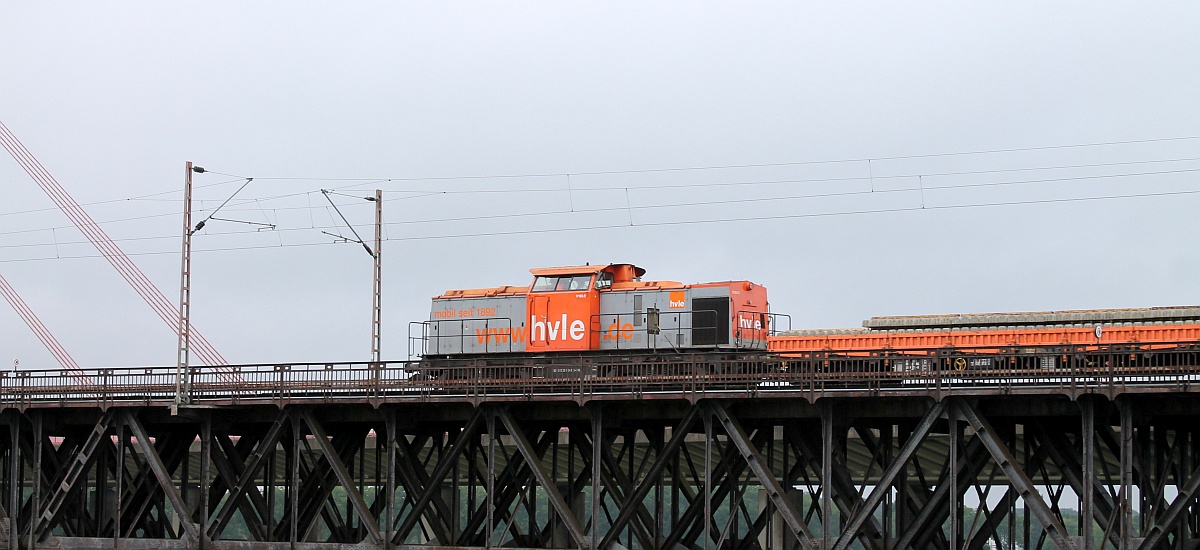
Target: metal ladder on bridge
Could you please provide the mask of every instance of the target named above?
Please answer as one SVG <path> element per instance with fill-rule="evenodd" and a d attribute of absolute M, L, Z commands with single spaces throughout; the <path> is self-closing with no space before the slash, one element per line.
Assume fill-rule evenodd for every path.
<path fill-rule="evenodd" d="M 64 503 L 81 476 L 86 474 L 88 464 L 91 460 L 95 450 L 113 423 L 115 417 L 110 410 L 104 414 L 94 427 L 88 438 L 73 457 L 67 472 L 41 514 L 34 530 L 35 537 L 40 539 L 46 530 L 50 528 L 54 519 L 58 514 Z"/>

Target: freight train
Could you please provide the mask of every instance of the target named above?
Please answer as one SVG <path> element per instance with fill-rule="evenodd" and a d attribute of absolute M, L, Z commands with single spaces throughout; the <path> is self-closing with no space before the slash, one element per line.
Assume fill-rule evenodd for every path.
<path fill-rule="evenodd" d="M 1110 349 L 1122 346 L 1148 349 L 1200 343 L 1200 306 L 1028 313 L 950 315 L 871 318 L 856 329 L 791 331 L 789 317 L 771 311 L 764 286 L 745 280 L 693 284 L 643 280 L 645 270 L 632 264 L 619 263 L 531 269 L 532 284 L 447 291 L 433 298 L 430 319 L 410 326 L 410 353 L 423 357 L 413 368 L 416 374 L 433 379 L 616 376 L 633 372 L 656 375 L 729 374 L 731 369 L 763 370 L 761 360 L 787 370 L 787 358 L 808 357 L 815 353 L 836 357 L 887 357 L 884 368 L 909 371 L 931 366 L 930 354 L 940 354 L 956 368 L 995 368 L 1011 360 L 1013 349 L 1036 356 L 1050 368 L 1055 368 L 1054 355 L 1063 348 Z M 661 370 L 647 369 L 645 365 L 663 364 Z"/>

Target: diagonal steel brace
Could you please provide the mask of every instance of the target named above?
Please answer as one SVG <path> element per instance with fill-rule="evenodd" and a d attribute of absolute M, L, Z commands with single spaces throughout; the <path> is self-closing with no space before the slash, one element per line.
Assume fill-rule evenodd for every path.
<path fill-rule="evenodd" d="M 242 474 L 239 478 L 236 485 L 230 489 L 229 495 L 222 507 L 214 516 L 207 534 L 210 539 L 214 539 L 219 536 L 232 517 L 238 502 L 247 489 L 256 479 L 258 472 L 263 466 L 270 451 L 274 449 L 280 438 L 283 427 L 289 416 L 288 411 L 281 411 L 266 434 L 256 447 L 246 464 Z"/>
<path fill-rule="evenodd" d="M 964 419 L 968 421 L 976 431 L 976 436 L 981 442 L 1018 492 L 1025 504 L 1046 530 L 1058 548 L 1065 550 L 1076 550 L 1067 531 L 1044 500 L 1029 477 L 1020 466 L 1013 454 L 996 436 L 996 432 L 987 420 L 980 416 L 968 402 L 958 401 L 956 407 Z"/>
<path fill-rule="evenodd" d="M 799 542 L 804 550 L 815 550 L 816 546 L 813 535 L 790 502 L 784 496 L 784 490 L 766 466 L 757 448 L 749 442 L 749 437 L 739 422 L 730 416 L 720 402 L 708 402 L 707 406 L 709 413 L 713 415 L 720 421 L 726 432 L 752 471 L 762 484 L 772 502 L 789 529 Z"/>
<path fill-rule="evenodd" d="M 1180 487 L 1177 495 L 1162 517 L 1153 525 L 1148 528 L 1145 538 L 1137 548 L 1141 550 L 1148 550 L 1156 547 L 1166 534 L 1172 530 L 1181 519 L 1190 516 L 1185 512 L 1193 505 L 1197 490 L 1200 490 L 1200 467 L 1192 473 L 1184 484 Z"/>
<path fill-rule="evenodd" d="M 130 429 L 142 451 L 161 488 L 177 514 L 188 538 L 192 541 L 199 543 L 201 536 L 198 525 L 191 521 L 192 516 L 190 508 L 186 505 L 172 479 L 171 474 L 166 468 L 160 456 L 151 443 L 148 435 L 141 423 L 133 412 L 126 410 L 124 414 L 124 422 Z"/>
<path fill-rule="evenodd" d="M 323 426 L 313 418 L 310 410 L 305 409 L 300 411 L 300 417 L 308 426 L 317 444 L 349 498 L 359 517 L 360 523 L 366 527 L 372 543 L 377 543 L 383 540 L 379 527 L 375 520 L 362 495 L 355 485 L 354 480 L 331 445 Z"/>
<path fill-rule="evenodd" d="M 608 532 L 599 545 L 600 549 L 607 548 L 615 539 L 619 533 L 637 512 L 639 508 L 632 503 L 641 503 L 655 484 L 658 477 L 670 462 L 667 458 L 674 455 L 683 444 L 689 431 L 700 415 L 698 406 L 692 406 L 687 412 L 677 427 L 672 430 L 672 437 L 664 447 L 662 452 L 640 483 L 625 499 L 627 505 L 622 508 L 617 517 L 611 524 Z M 599 441 L 594 441 L 592 445 L 600 445 Z M 593 464 L 594 469 L 600 466 Z"/>
<path fill-rule="evenodd" d="M 516 424 L 506 409 L 493 406 L 490 412 L 500 419 L 514 441 L 515 445 L 532 471 L 537 481 L 545 491 L 550 502 L 579 548 L 585 549 L 589 547 L 589 541 L 577 519 L 566 504 L 556 485 L 550 478 L 542 467 L 540 458 L 534 451 L 523 431 Z"/>
<path fill-rule="evenodd" d="M 429 504 L 434 495 L 435 491 L 439 490 L 438 483 L 446 477 L 452 466 L 458 463 L 458 457 L 462 455 L 468 443 L 473 437 L 477 437 L 477 433 L 484 416 L 482 409 L 476 409 L 475 413 L 470 418 L 459 433 L 451 447 L 439 460 L 433 472 L 429 477 L 430 482 L 415 500 L 412 507 L 413 512 L 406 517 L 404 523 L 393 533 L 394 541 L 403 539 L 416 525 L 422 515 L 421 511 Z"/>
<path fill-rule="evenodd" d="M 868 518 L 872 516 L 875 509 L 889 492 L 885 488 L 890 487 L 896 477 L 902 469 L 907 467 L 908 462 L 932 428 L 937 419 L 941 417 L 946 408 L 946 402 L 935 402 L 913 430 L 908 439 L 899 450 L 892 463 L 886 471 L 882 473 L 879 480 L 876 484 L 877 489 L 872 492 L 859 508 L 857 512 L 844 527 L 841 535 L 835 545 L 833 550 L 845 550 L 849 545 Z"/>

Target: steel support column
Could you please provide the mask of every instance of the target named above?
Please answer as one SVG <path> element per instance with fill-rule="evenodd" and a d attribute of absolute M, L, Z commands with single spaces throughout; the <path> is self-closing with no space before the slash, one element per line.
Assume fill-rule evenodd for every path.
<path fill-rule="evenodd" d="M 1133 542 L 1133 507 L 1132 488 L 1133 484 L 1134 436 L 1132 409 L 1128 399 L 1118 399 L 1117 404 L 1119 410 L 1121 426 L 1120 466 L 1121 470 L 1120 479 L 1121 487 L 1119 495 L 1121 550 L 1132 550 L 1135 546 Z"/>
<path fill-rule="evenodd" d="M 822 550 L 828 550 L 832 547 L 834 540 L 832 521 L 832 504 L 833 486 L 832 482 L 833 472 L 833 403 L 828 398 L 819 402 L 821 414 L 821 447 L 822 451 L 821 466 L 821 496 Z"/>
<path fill-rule="evenodd" d="M 602 494 L 601 489 L 601 458 L 603 435 L 602 406 L 598 401 L 590 405 L 591 419 L 591 440 L 592 444 L 591 473 L 591 501 L 589 547 L 593 549 L 603 548 L 600 544 L 599 517 Z"/>
<path fill-rule="evenodd" d="M 1095 433 L 1095 418 L 1094 403 L 1090 397 L 1084 397 L 1079 400 L 1081 412 L 1081 432 L 1080 436 L 1081 454 L 1081 476 L 1078 492 L 1080 496 L 1079 522 L 1084 550 L 1095 550 L 1095 545 L 1092 527 L 1094 515 L 1094 491 L 1095 477 L 1094 473 L 1095 461 L 1094 451 Z"/>

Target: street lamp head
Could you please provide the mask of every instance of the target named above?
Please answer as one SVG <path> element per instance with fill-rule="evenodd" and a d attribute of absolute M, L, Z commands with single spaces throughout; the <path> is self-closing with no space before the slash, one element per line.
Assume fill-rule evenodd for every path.
<path fill-rule="evenodd" d="M 195 166 L 191 169 L 196 173 L 205 173 L 206 171 L 203 167 L 197 166 Z"/>

